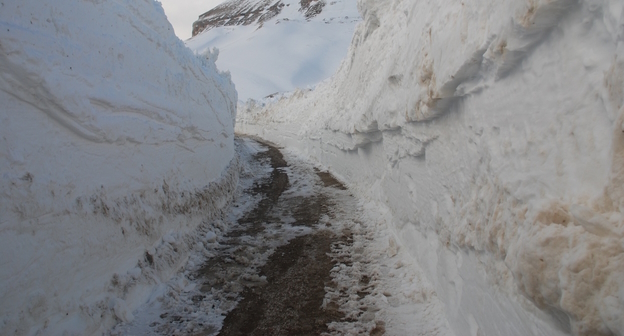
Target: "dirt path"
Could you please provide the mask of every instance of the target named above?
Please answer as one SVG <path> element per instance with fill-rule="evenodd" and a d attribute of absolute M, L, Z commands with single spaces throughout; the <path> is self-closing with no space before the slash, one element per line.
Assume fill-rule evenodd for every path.
<path fill-rule="evenodd" d="M 351 323 L 355 320 L 339 310 L 339 291 L 331 273 L 341 263 L 352 264 L 347 254 L 340 252 L 352 242 L 351 234 L 338 225 L 335 212 L 337 204 L 344 207 L 344 199 L 339 201 L 337 197 L 348 198 L 354 207 L 355 200 L 341 183 L 330 174 L 298 162 L 293 167 L 276 147 L 249 139 L 238 139 L 239 150 L 252 150 L 244 159 L 250 161 L 247 173 L 243 172 L 241 194 L 235 203 L 232 216 L 219 225 L 210 225 L 200 230 L 199 238 L 205 241 L 198 246 L 205 247 L 204 256 L 197 257 L 195 266 L 192 261 L 177 279 L 169 283 L 166 293 L 138 314 L 136 321 L 117 330 L 118 334 L 195 335 L 310 335 L 331 334 L 330 325 L 335 329 L 343 322 Z M 338 294 L 333 299 L 328 297 L 328 290 Z"/>
<path fill-rule="evenodd" d="M 238 195 L 227 217 L 204 224 L 198 229 L 189 261 L 172 279 L 159 285 L 149 302 L 134 312 L 134 322 L 118 325 L 109 335 L 372 335 L 446 335 L 443 320 L 430 318 L 441 314 L 430 289 L 400 252 L 385 224 L 382 211 L 376 208 L 367 209 L 334 177 L 291 155 L 285 157 L 276 147 L 247 138 L 237 138 L 237 150 L 243 164 Z"/>
<path fill-rule="evenodd" d="M 259 276 L 266 276 L 267 284 L 263 286 L 245 288 L 238 306 L 226 316 L 220 335 L 319 335 L 328 331 L 327 324 L 344 318 L 344 314 L 331 307 L 323 309 L 323 301 L 325 294 L 325 286 L 333 286 L 330 272 L 335 263 L 330 256 L 332 243 L 339 241 L 339 237 L 331 230 L 321 229 L 312 233 L 294 238 L 285 245 L 278 247 L 259 271 Z M 275 147 L 269 147 L 269 150 L 261 155 L 269 157 L 273 171 L 269 179 L 254 189 L 255 192 L 264 194 L 264 198 L 250 214 L 238 221 L 245 228 L 243 234 L 253 234 L 259 223 L 270 221 L 273 208 L 278 206 L 279 197 L 286 188 L 289 176 L 279 168 L 288 167 L 282 155 Z M 288 200 L 295 221 L 289 225 L 313 228 L 318 225 L 322 214 L 327 214 L 328 205 L 326 195 L 309 195 Z M 318 172 L 333 188 L 346 189 L 329 174 Z M 241 234 L 239 230 L 232 234 Z"/>

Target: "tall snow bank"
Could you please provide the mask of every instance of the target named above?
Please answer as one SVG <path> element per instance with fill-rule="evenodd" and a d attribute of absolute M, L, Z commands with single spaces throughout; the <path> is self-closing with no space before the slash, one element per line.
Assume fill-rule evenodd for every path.
<path fill-rule="evenodd" d="M 401 243 L 421 263 L 446 307 L 447 318 L 458 335 L 624 335 L 624 85 L 624 3 L 617 0 L 593 1 L 558 0 L 506 1 L 363 1 L 358 2 L 364 21 L 357 28 L 349 54 L 332 81 L 309 92 L 300 91 L 276 101 L 250 104 L 240 110 L 237 128 L 295 148 L 332 169 L 362 195 L 386 205 L 393 214 L 393 224 Z"/>
<path fill-rule="evenodd" d="M 189 242 L 184 239 L 203 222 L 217 215 L 228 202 L 237 182 L 237 162 L 234 156 L 233 127 L 237 96 L 228 74 L 218 73 L 211 53 L 198 58 L 176 38 L 159 3 L 150 0 L 128 1 L 48 1 L 2 1 L 0 8 L 0 261 L 0 334 L 89 334 L 115 323 L 132 319 L 131 310 L 145 299 L 154 285 L 168 278 L 184 260 Z"/>

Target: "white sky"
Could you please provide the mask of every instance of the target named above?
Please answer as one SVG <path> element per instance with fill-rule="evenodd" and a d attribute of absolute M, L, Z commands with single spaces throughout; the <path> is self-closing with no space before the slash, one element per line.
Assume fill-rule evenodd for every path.
<path fill-rule="evenodd" d="M 180 39 L 185 40 L 191 37 L 192 29 L 192 23 L 197 20 L 198 16 L 220 4 L 226 0 L 159 0 L 162 4 L 168 19 L 174 28 L 176 34 Z"/>

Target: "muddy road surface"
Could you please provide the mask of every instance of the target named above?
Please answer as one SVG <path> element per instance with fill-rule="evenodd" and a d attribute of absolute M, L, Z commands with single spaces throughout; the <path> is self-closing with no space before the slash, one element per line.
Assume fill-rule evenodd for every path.
<path fill-rule="evenodd" d="M 264 265 L 259 268 L 258 275 L 267 281 L 262 286 L 245 286 L 241 294 L 241 299 L 236 308 L 227 314 L 219 335 L 319 335 L 328 331 L 327 325 L 344 317 L 338 310 L 322 306 L 326 287 L 333 286 L 330 272 L 335 264 L 330 255 L 332 243 L 337 243 L 340 239 L 333 230 L 318 225 L 322 214 L 327 215 L 328 209 L 328 197 L 320 192 L 296 197 L 282 197 L 283 192 L 289 187 L 289 179 L 285 169 L 288 165 L 280 151 L 275 147 L 265 143 L 269 150 L 257 154 L 256 159 L 270 161 L 271 172 L 268 178 L 261 180 L 250 191 L 263 197 L 260 202 L 249 212 L 238 220 L 239 228 L 230 232 L 226 237 L 229 244 L 240 245 L 239 237 L 254 237 L 268 228 L 265 223 L 277 221 L 284 217 L 295 218 L 289 224 L 294 227 L 302 226 L 311 229 L 310 233 L 296 237 L 275 249 Z M 212 278 L 212 274 L 227 269 L 229 263 L 209 261 L 199 272 L 199 278 Z M 326 172 L 323 177 L 331 183 L 332 187 L 346 190 L 341 184 Z M 318 181 L 307 181 L 311 184 Z"/>
<path fill-rule="evenodd" d="M 345 326 L 359 330 L 357 334 L 383 335 L 383 322 L 369 319 L 362 323 L 357 318 L 366 312 L 369 305 L 363 304 L 363 308 L 340 309 L 345 303 L 362 299 L 371 290 L 363 289 L 357 297 L 349 299 L 349 293 L 339 288 L 336 275 L 353 264 L 349 249 L 353 244 L 353 235 L 349 228 L 354 222 L 337 208 L 357 208 L 357 201 L 344 186 L 330 174 L 294 158 L 289 163 L 277 147 L 257 139 L 241 138 L 237 140 L 240 159 L 248 162 L 241 174 L 241 188 L 229 217 L 200 229 L 198 249 L 181 272 L 156 295 L 154 300 L 135 313 L 136 319 L 131 323 L 116 327 L 112 334 L 127 335 L 317 335 L 342 334 Z M 370 276 L 363 276 L 363 280 L 358 278 L 354 280 L 367 286 Z"/>
<path fill-rule="evenodd" d="M 431 287 L 421 277 L 418 270 L 399 248 L 394 236 L 388 229 L 386 211 L 358 200 L 332 175 L 291 154 L 261 140 L 239 137 L 236 141 L 241 166 L 239 190 L 224 218 L 207 222 L 198 229 L 188 260 L 175 275 L 160 284 L 157 279 L 150 300 L 133 313 L 134 318 L 131 322 L 118 324 L 108 335 L 326 335 L 449 335 L 442 309 Z"/>

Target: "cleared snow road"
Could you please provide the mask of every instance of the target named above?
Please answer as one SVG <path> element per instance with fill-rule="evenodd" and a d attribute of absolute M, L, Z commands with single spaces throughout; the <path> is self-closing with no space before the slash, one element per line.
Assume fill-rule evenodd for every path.
<path fill-rule="evenodd" d="M 317 335 L 326 334 L 388 335 L 449 334 L 435 295 L 420 278 L 398 250 L 390 234 L 380 222 L 382 214 L 356 200 L 344 186 L 330 174 L 290 155 L 284 156 L 276 147 L 248 138 L 238 138 L 237 147 L 243 168 L 239 193 L 228 216 L 222 220 L 201 226 L 195 251 L 187 264 L 174 279 L 154 292 L 150 301 L 136 312 L 133 323 L 116 326 L 111 335 Z"/>

